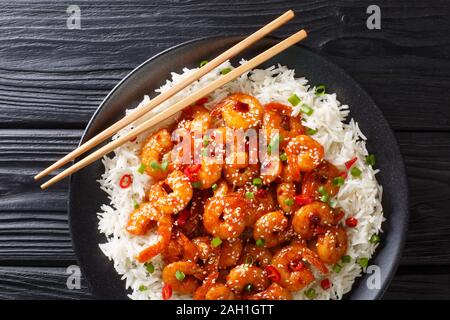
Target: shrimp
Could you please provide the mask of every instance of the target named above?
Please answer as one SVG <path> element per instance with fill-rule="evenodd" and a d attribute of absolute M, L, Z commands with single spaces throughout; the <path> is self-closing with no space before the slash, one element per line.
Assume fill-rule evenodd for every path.
<path fill-rule="evenodd" d="M 162 272 L 162 278 L 164 283 L 171 285 L 172 289 L 177 292 L 181 294 L 191 294 L 195 292 L 197 288 L 201 285 L 201 281 L 206 277 L 203 271 L 198 265 L 193 262 L 188 262 L 180 261 L 178 262 L 174 262 L 170 264 L 165 266 Z M 180 273 L 184 274 L 184 278 L 180 281 L 177 277 Z"/>
<path fill-rule="evenodd" d="M 157 211 L 151 203 L 143 203 L 140 207 L 134 210 L 130 215 L 127 225 L 126 229 L 130 234 L 137 235 L 142 235 L 146 234 L 148 230 L 152 227 L 152 222 L 156 222 L 160 216 L 159 212 Z"/>
<path fill-rule="evenodd" d="M 335 166 L 328 162 L 324 160 L 319 166 L 312 171 L 306 173 L 303 178 L 302 185 L 302 193 L 303 195 L 317 199 L 319 199 L 322 195 L 318 190 L 321 185 L 330 197 L 335 196 L 339 190 L 339 186 L 335 186 L 333 183 L 333 179 L 339 176 L 340 172 Z"/>
<path fill-rule="evenodd" d="M 248 299 L 253 300 L 292 300 L 292 296 L 290 292 L 286 289 L 280 285 L 276 283 L 273 283 L 265 290 L 255 294 L 248 297 Z"/>
<path fill-rule="evenodd" d="M 205 205 L 205 210 L 203 216 L 203 223 L 206 230 L 211 234 L 222 239 L 230 239 L 239 237 L 245 229 L 245 210 L 247 205 L 244 199 L 238 195 L 233 194 L 223 196 L 215 197 L 208 199 Z"/>
<path fill-rule="evenodd" d="M 298 210 L 295 213 L 292 220 L 292 226 L 295 232 L 304 240 L 310 240 L 315 234 L 317 230 L 316 229 L 320 227 L 326 227 L 335 224 L 335 216 L 333 211 L 326 203 L 316 201 L 312 203 L 303 206 Z"/>
<path fill-rule="evenodd" d="M 243 248 L 242 240 L 238 238 L 231 240 L 225 240 L 221 245 L 221 252 L 219 262 L 219 269 L 225 269 L 229 267 L 235 266 L 238 262 Z"/>
<path fill-rule="evenodd" d="M 324 234 L 320 234 L 317 238 L 315 246 L 316 251 L 321 260 L 325 263 L 332 264 L 337 263 L 345 254 L 347 250 L 348 246 L 348 239 L 346 231 L 341 227 L 328 227 Z"/>
<path fill-rule="evenodd" d="M 183 261 L 190 261 L 194 262 L 198 255 L 197 247 L 192 243 L 192 241 L 181 232 L 177 232 L 167 247 L 162 253 L 163 260 L 167 264 L 178 261 L 182 260 Z"/>
<path fill-rule="evenodd" d="M 234 129 L 247 129 L 259 126 L 264 112 L 263 108 L 257 99 L 249 95 L 241 93 L 237 93 L 227 97 L 216 104 L 211 114 L 213 117 L 221 113 L 223 119 L 226 125 Z"/>
<path fill-rule="evenodd" d="M 249 182 L 258 175 L 259 168 L 257 164 L 249 164 L 248 153 L 246 152 L 234 152 L 227 158 L 227 162 L 224 166 L 223 172 L 224 176 L 228 183 L 239 187 Z"/>
<path fill-rule="evenodd" d="M 235 297 L 232 291 L 225 285 L 216 281 L 219 275 L 218 272 L 214 272 L 207 276 L 202 285 L 195 291 L 194 296 L 194 300 L 234 300 Z"/>
<path fill-rule="evenodd" d="M 231 289 L 235 293 L 241 293 L 245 290 L 248 292 L 257 292 L 261 291 L 265 289 L 269 286 L 270 282 L 261 268 L 254 266 L 246 264 L 241 264 L 232 269 L 229 273 L 226 278 L 226 283 L 227 287 Z"/>
<path fill-rule="evenodd" d="M 262 161 L 260 168 L 260 173 L 262 180 L 263 185 L 268 185 L 274 181 L 282 174 L 283 166 L 281 161 L 279 157 L 274 155 L 269 155 L 266 159 Z"/>
<path fill-rule="evenodd" d="M 151 186 L 149 192 L 149 199 L 155 199 L 155 207 L 160 211 L 167 214 L 174 214 L 179 212 L 187 206 L 193 195 L 193 188 L 187 176 L 180 171 L 172 171 L 165 180 Z M 169 188 L 171 192 L 166 191 L 165 187 Z"/>
<path fill-rule="evenodd" d="M 203 106 L 200 105 L 190 106 L 189 108 L 184 110 L 185 113 L 189 113 L 189 118 L 193 119 L 189 122 L 189 130 L 193 132 L 199 132 L 204 133 L 211 125 L 211 118 L 210 111 Z"/>
<path fill-rule="evenodd" d="M 157 225 L 158 241 L 140 252 L 136 259 L 140 262 L 143 263 L 151 259 L 162 252 L 162 251 L 166 249 L 169 244 L 171 238 L 172 226 L 172 219 L 171 215 L 165 214 L 161 214 L 157 221 Z"/>
<path fill-rule="evenodd" d="M 260 239 L 264 240 L 264 247 L 271 248 L 276 246 L 287 240 L 287 236 L 288 228 L 289 221 L 288 220 L 281 211 L 274 211 L 264 215 L 256 221 L 254 228 L 253 234 L 255 241 Z"/>
<path fill-rule="evenodd" d="M 176 223 L 180 230 L 187 236 L 191 238 L 198 236 L 202 234 L 204 230 L 203 229 L 202 219 L 205 201 L 208 195 L 201 191 L 195 190 L 192 199 L 189 204 L 187 208 L 180 212 L 179 215 L 183 214 L 184 210 L 188 211 L 187 219 L 184 224 L 178 224 L 179 221 L 177 219 Z"/>
<path fill-rule="evenodd" d="M 283 248 L 272 258 L 272 265 L 276 268 L 280 275 L 280 279 L 278 283 L 289 291 L 297 291 L 302 289 L 312 282 L 315 279 L 311 271 L 304 263 L 305 261 L 319 269 L 320 272 L 324 274 L 328 273 L 328 269 L 319 258 L 316 253 L 302 245 L 296 244 L 294 245 L 290 245 Z"/>
<path fill-rule="evenodd" d="M 298 135 L 304 134 L 305 131 L 303 126 L 302 126 L 300 117 L 291 117 L 292 108 L 286 105 L 277 102 L 273 102 L 268 104 L 264 108 L 265 112 L 263 117 L 262 126 L 267 139 L 271 139 L 273 135 L 277 132 L 280 136 L 280 145 L 282 148 L 285 147 L 291 138 Z"/>
<path fill-rule="evenodd" d="M 302 177 L 301 172 L 295 169 L 293 165 L 288 163 L 289 162 L 284 162 L 282 166 L 282 169 L 279 177 L 281 182 L 285 182 L 289 183 L 294 182 L 300 182 Z"/>
<path fill-rule="evenodd" d="M 219 247 L 214 248 L 211 244 L 211 239 L 205 235 L 201 237 L 197 237 L 191 240 L 196 247 L 198 254 L 198 258 L 200 261 L 200 263 L 205 270 L 210 273 L 216 271 L 217 271 L 219 263 L 220 255 L 221 248 Z"/>
<path fill-rule="evenodd" d="M 229 186 L 225 180 L 221 179 L 216 183 L 216 187 L 214 191 L 214 196 L 222 196 L 228 194 L 229 190 L 230 190 Z"/>
<path fill-rule="evenodd" d="M 276 190 L 278 204 L 282 210 L 286 213 L 291 213 L 295 210 L 296 206 L 294 200 L 296 193 L 296 189 L 294 183 L 281 183 L 277 185 Z"/>
<path fill-rule="evenodd" d="M 206 156 L 202 156 L 202 161 L 200 169 L 196 175 L 197 181 L 201 182 L 200 183 L 200 190 L 204 190 L 209 188 L 221 178 L 221 175 L 223 164 L 219 162 L 212 158 Z"/>
<path fill-rule="evenodd" d="M 272 253 L 266 248 L 259 247 L 253 244 L 247 244 L 244 248 L 240 262 L 241 264 L 248 263 L 255 265 L 261 268 L 264 268 L 270 264 L 272 259 Z"/>
<path fill-rule="evenodd" d="M 156 180 L 161 180 L 165 178 L 170 170 L 164 170 L 159 166 L 155 166 L 151 164 L 154 163 L 159 164 L 163 157 L 163 155 L 171 150 L 173 146 L 171 139 L 171 135 L 167 129 L 161 129 L 156 132 L 150 135 L 147 139 L 143 146 L 141 153 L 141 160 L 144 165 L 145 163 L 145 170 L 147 174 Z"/>
<path fill-rule="evenodd" d="M 263 215 L 268 212 L 275 210 L 275 202 L 273 198 L 271 193 L 267 190 L 263 188 L 257 188 L 256 186 L 248 184 L 241 188 L 236 191 L 240 196 L 244 198 L 248 193 L 254 196 L 246 199 L 247 206 L 245 219 L 246 221 L 246 226 L 250 227 L 254 225 L 257 220 Z"/>
<path fill-rule="evenodd" d="M 306 135 L 298 135 L 290 140 L 285 150 L 287 157 L 287 161 L 292 167 L 295 172 L 301 171 L 302 172 L 307 172 L 312 170 L 316 168 L 321 162 L 324 156 L 324 149 L 322 145 L 318 142 L 310 137 Z"/>

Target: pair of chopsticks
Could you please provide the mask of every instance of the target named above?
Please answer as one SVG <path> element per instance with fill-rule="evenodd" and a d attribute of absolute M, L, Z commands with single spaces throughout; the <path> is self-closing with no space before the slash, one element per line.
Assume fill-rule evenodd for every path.
<path fill-rule="evenodd" d="M 261 64 L 305 38 L 307 34 L 304 29 L 294 34 L 221 77 L 194 93 L 142 123 L 126 134 L 102 147 L 63 171 L 40 186 L 43 190 L 92 163 L 138 135 L 148 130 L 153 126 L 173 115 L 227 83 Z M 168 90 L 155 97 L 144 106 L 137 109 L 83 144 L 35 176 L 35 180 L 40 179 L 93 148 L 123 128 L 141 117 L 189 85 L 256 42 L 271 32 L 283 25 L 294 17 L 294 12 L 290 10 L 218 56 L 185 79 Z"/>

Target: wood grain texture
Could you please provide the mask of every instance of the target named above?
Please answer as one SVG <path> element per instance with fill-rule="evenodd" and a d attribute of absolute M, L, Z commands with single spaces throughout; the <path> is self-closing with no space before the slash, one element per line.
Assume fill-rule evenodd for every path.
<path fill-rule="evenodd" d="M 450 85 L 450 46 L 447 32 L 450 28 L 450 10 L 446 1 L 410 2 L 406 5 L 395 1 L 377 1 L 382 10 L 382 30 L 370 31 L 366 28 L 366 9 L 371 1 L 245 1 L 193 1 L 133 1 L 132 7 L 127 1 L 81 0 L 76 3 L 81 9 L 81 30 L 69 30 L 66 26 L 66 4 L 52 1 L 34 1 L 0 2 L 2 7 L 0 45 L 0 125 L 4 128 L 82 128 L 105 95 L 124 75 L 141 62 L 164 49 L 184 41 L 206 36 L 248 34 L 290 7 L 297 13 L 297 18 L 275 34 L 285 36 L 304 26 L 311 36 L 303 43 L 325 55 L 342 67 L 360 83 L 374 98 L 394 128 L 405 130 L 450 130 L 450 119 L 445 102 L 450 94 L 447 89 Z M 240 4 L 238 13 L 233 4 Z M 412 94 L 407 88 L 417 88 Z M 437 120 L 435 114 L 441 115 Z"/>
<path fill-rule="evenodd" d="M 42 193 L 32 177 L 47 165 L 75 147 L 87 122 L 101 101 L 123 76 L 152 55 L 184 41 L 206 36 L 247 35 L 289 8 L 295 10 L 297 18 L 274 34 L 282 38 L 303 27 L 309 31 L 309 37 L 303 44 L 339 65 L 368 91 L 395 130 L 407 168 L 410 189 L 411 217 L 406 246 L 399 270 L 385 297 L 389 299 L 449 299 L 450 237 L 450 109 L 448 105 L 450 97 L 450 6 L 447 0 L 415 1 L 380 0 L 375 3 L 381 7 L 382 30 L 369 31 L 366 27 L 366 8 L 374 1 L 362 0 L 276 0 L 209 0 L 133 1 L 79 0 L 74 3 L 45 0 L 0 1 L 0 287 L 0 299 L 83 299 L 92 297 L 84 282 L 81 290 L 68 290 L 66 284 L 66 266 L 76 263 L 67 224 L 67 182 L 61 183 Z M 81 8 L 81 30 L 69 30 L 66 25 L 67 5 L 76 4 Z"/>
<path fill-rule="evenodd" d="M 61 265 L 75 260 L 70 241 L 67 223 L 67 181 L 63 182 L 48 190 L 42 192 L 32 178 L 37 171 L 69 150 L 75 147 L 81 135 L 81 130 L 16 130 L 2 129 L 0 135 L 0 263 L 12 265 L 32 263 L 51 266 L 56 264 Z M 450 265 L 450 216 L 442 213 L 443 208 L 450 208 L 450 137 L 450 133 L 415 133 L 401 132 L 397 135 L 405 161 L 409 178 L 411 205 L 411 222 L 404 255 L 402 261 L 402 265 Z"/>

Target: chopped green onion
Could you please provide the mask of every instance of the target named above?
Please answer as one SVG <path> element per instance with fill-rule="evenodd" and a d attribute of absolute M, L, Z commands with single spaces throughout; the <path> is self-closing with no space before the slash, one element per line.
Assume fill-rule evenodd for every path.
<path fill-rule="evenodd" d="M 208 63 L 210 61 L 204 60 L 199 63 L 199 67 L 202 67 Z"/>
<path fill-rule="evenodd" d="M 248 284 L 245 286 L 245 290 L 248 292 L 251 292 L 253 290 L 253 286 L 250 282 L 250 284 Z"/>
<path fill-rule="evenodd" d="M 208 157 L 208 152 L 206 148 L 203 148 L 202 151 L 202 155 L 206 157 L 207 155 Z"/>
<path fill-rule="evenodd" d="M 324 186 L 322 185 L 318 188 L 318 192 L 322 195 L 327 195 L 327 192 Z"/>
<path fill-rule="evenodd" d="M 316 297 L 316 293 L 315 289 L 311 288 L 307 290 L 306 289 L 305 293 L 304 293 L 306 297 L 310 299 L 314 299 Z"/>
<path fill-rule="evenodd" d="M 284 162 L 287 161 L 287 155 L 284 153 L 283 152 L 280 156 L 280 160 Z"/>
<path fill-rule="evenodd" d="M 147 289 L 144 285 L 140 285 L 142 286 L 139 286 L 138 290 L 142 292 L 142 291 L 146 291 Z"/>
<path fill-rule="evenodd" d="M 221 70 L 220 69 L 220 73 L 223 75 L 227 74 L 228 73 L 233 69 L 230 68 L 225 68 Z"/>
<path fill-rule="evenodd" d="M 302 104 L 300 107 L 301 112 L 309 116 L 311 116 L 312 115 L 314 110 L 312 108 L 305 104 Z"/>
<path fill-rule="evenodd" d="M 320 85 L 315 88 L 315 93 L 317 96 L 321 96 L 325 94 L 325 85 Z"/>
<path fill-rule="evenodd" d="M 365 161 L 367 165 L 374 166 L 376 162 L 376 160 L 375 155 L 371 154 L 366 157 Z"/>
<path fill-rule="evenodd" d="M 271 139 L 270 143 L 268 147 L 268 153 L 271 154 L 273 150 L 278 150 L 279 146 L 279 145 L 281 138 L 279 134 L 275 134 Z"/>
<path fill-rule="evenodd" d="M 293 106 L 297 106 L 300 102 L 301 100 L 296 94 L 292 94 L 288 99 L 288 100 Z"/>
<path fill-rule="evenodd" d="M 288 206 L 292 206 L 294 204 L 294 200 L 292 199 L 285 199 L 284 202 L 284 204 Z"/>
<path fill-rule="evenodd" d="M 377 234 L 373 234 L 370 239 L 369 241 L 371 241 L 369 242 L 375 244 L 380 242 L 380 238 Z"/>
<path fill-rule="evenodd" d="M 347 263 L 351 262 L 351 257 L 348 255 L 344 255 L 341 259 L 342 263 Z"/>
<path fill-rule="evenodd" d="M 320 199 L 321 201 L 326 203 L 327 202 L 329 201 L 329 195 L 327 191 L 324 186 L 320 186 L 318 189 L 318 192 L 322 195 Z"/>
<path fill-rule="evenodd" d="M 156 161 L 152 161 L 150 164 L 150 165 L 152 169 L 157 170 L 161 169 L 161 165 Z"/>
<path fill-rule="evenodd" d="M 202 187 L 202 183 L 199 181 L 195 181 L 191 183 L 193 188 L 198 189 L 200 189 Z"/>
<path fill-rule="evenodd" d="M 205 136 L 203 140 L 203 146 L 205 146 L 205 147 L 209 145 L 210 140 L 209 136 Z"/>
<path fill-rule="evenodd" d="M 161 167 L 163 171 L 167 171 L 169 164 L 170 163 L 166 160 L 164 160 L 161 165 Z"/>
<path fill-rule="evenodd" d="M 211 240 L 211 244 L 213 247 L 217 247 L 221 245 L 222 244 L 222 240 L 218 237 L 216 237 Z"/>
<path fill-rule="evenodd" d="M 341 186 L 343 185 L 345 181 L 343 177 L 339 176 L 337 177 L 336 177 L 332 180 L 332 184 L 335 186 Z"/>
<path fill-rule="evenodd" d="M 246 192 L 245 197 L 248 199 L 254 199 L 255 197 L 253 192 Z"/>
<path fill-rule="evenodd" d="M 263 247 L 265 244 L 265 240 L 261 238 L 260 238 L 256 240 L 256 246 L 261 247 Z"/>
<path fill-rule="evenodd" d="M 182 281 L 184 280 L 185 276 L 184 272 L 180 271 L 181 270 L 176 270 L 175 276 L 177 280 Z"/>
<path fill-rule="evenodd" d="M 133 205 L 134 209 L 138 209 L 140 205 L 139 204 L 134 198 L 133 201 Z"/>
<path fill-rule="evenodd" d="M 368 265 L 368 260 L 369 262 L 368 258 L 359 258 L 358 257 L 357 262 L 362 268 L 366 268 Z"/>
<path fill-rule="evenodd" d="M 260 178 L 255 178 L 252 180 L 252 184 L 255 186 L 261 186 L 262 184 L 262 179 Z"/>
<path fill-rule="evenodd" d="M 350 172 L 352 173 L 350 174 L 354 177 L 359 177 L 361 175 L 362 171 L 357 167 L 353 167 Z"/>
<path fill-rule="evenodd" d="M 145 263 L 144 266 L 145 266 L 148 273 L 152 274 L 155 270 L 155 268 L 153 264 L 151 263 Z"/>
<path fill-rule="evenodd" d="M 215 182 L 211 187 L 214 192 L 218 187 L 218 186 Z"/>
<path fill-rule="evenodd" d="M 342 267 L 342 266 L 338 264 L 334 264 L 332 268 L 335 273 L 339 273 L 341 271 Z"/>
<path fill-rule="evenodd" d="M 331 200 L 329 201 L 329 205 L 331 208 L 335 208 L 337 204 L 337 201 Z"/>
<path fill-rule="evenodd" d="M 306 133 L 309 135 L 313 135 L 317 133 L 318 131 L 317 129 L 307 128 Z"/>
<path fill-rule="evenodd" d="M 245 260 L 245 264 L 250 265 L 252 265 L 254 261 L 254 260 L 253 256 L 249 255 L 250 256 L 247 256 Z"/>
<path fill-rule="evenodd" d="M 138 173 L 143 174 L 146 168 L 145 164 L 143 163 L 142 162 L 137 170 Z"/>

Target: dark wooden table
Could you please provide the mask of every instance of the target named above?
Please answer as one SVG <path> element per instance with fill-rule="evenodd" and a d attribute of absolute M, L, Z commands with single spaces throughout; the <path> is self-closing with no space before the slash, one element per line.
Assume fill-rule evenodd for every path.
<path fill-rule="evenodd" d="M 342 67 L 366 89 L 382 110 L 395 132 L 403 154 L 409 179 L 411 206 L 411 219 L 406 247 L 397 273 L 385 297 L 389 299 L 450 299 L 450 1 L 427 1 L 291 1 L 248 0 L 206 1 L 125 1 L 79 0 L 72 3 L 56 1 L 1 1 L 0 7 L 0 298 L 9 299 L 88 298 L 93 297 L 84 281 L 80 290 L 68 290 L 66 284 L 66 267 L 76 263 L 67 224 L 67 182 L 61 183 L 43 193 L 32 179 L 36 173 L 75 147 L 90 117 L 109 90 L 132 69 L 151 56 L 178 43 L 204 36 L 248 34 L 289 8 L 296 10 L 297 18 L 275 35 L 285 36 L 304 26 L 311 34 L 304 43 Z M 367 8 L 371 3 L 381 7 L 381 30 L 369 30 L 366 26 Z M 67 29 L 67 9 L 69 4 L 78 5 L 81 10 L 81 29 Z"/>

